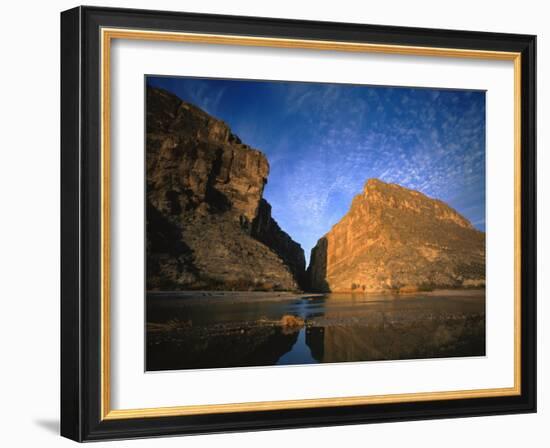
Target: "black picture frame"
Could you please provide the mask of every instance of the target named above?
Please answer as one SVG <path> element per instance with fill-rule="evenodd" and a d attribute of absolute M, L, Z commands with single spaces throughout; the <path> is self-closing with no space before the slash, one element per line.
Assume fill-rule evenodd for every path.
<path fill-rule="evenodd" d="M 536 412 L 536 55 L 536 36 L 526 35 L 321 22 L 92 7 L 78 7 L 61 13 L 61 435 L 77 441 L 149 437 L 156 436 L 305 427 Z M 101 419 L 101 202 L 100 101 L 101 95 L 100 30 L 104 27 L 326 41 L 366 43 L 511 52 L 521 53 L 521 311 L 521 395 L 393 403 L 177 416 L 110 419 Z"/>

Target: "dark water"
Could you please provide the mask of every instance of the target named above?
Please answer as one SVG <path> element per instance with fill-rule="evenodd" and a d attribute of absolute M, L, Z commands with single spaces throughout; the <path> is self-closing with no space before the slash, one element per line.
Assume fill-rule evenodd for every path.
<path fill-rule="evenodd" d="M 474 356 L 485 356 L 485 291 L 466 291 L 450 294 L 379 295 L 326 294 L 321 296 L 290 299 L 275 299 L 264 296 L 242 298 L 233 296 L 213 299 L 172 295 L 149 295 L 147 299 L 147 370 L 166 370 L 343 362 Z M 296 320 L 292 326 L 281 322 L 282 316 L 293 316 Z"/>

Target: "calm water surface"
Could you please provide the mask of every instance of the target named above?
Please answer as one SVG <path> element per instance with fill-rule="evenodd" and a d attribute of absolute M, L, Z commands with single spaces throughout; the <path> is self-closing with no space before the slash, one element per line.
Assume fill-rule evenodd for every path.
<path fill-rule="evenodd" d="M 193 296 L 149 294 L 147 300 L 147 370 L 166 370 L 340 362 L 408 359 L 485 355 L 485 291 L 452 292 L 454 293 L 399 295 L 378 295 L 329 294 L 290 299 L 242 297 L 207 298 L 203 292 Z M 285 325 L 281 320 L 284 316 L 292 316 L 296 320 L 294 325 Z"/>

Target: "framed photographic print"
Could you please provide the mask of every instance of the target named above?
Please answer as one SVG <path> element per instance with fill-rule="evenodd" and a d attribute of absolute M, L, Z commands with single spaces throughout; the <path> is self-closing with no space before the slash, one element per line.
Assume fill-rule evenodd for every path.
<path fill-rule="evenodd" d="M 61 13 L 62 324 L 61 333 L 61 434 L 78 441 L 530 412 L 536 411 L 536 343 L 535 36 L 86 7 L 80 7 Z"/>

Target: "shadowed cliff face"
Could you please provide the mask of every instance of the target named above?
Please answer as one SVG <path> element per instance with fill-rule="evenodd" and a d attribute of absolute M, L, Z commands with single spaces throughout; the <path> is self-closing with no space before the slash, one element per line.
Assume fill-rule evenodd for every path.
<path fill-rule="evenodd" d="M 344 291 L 367 292 L 399 289 L 403 292 L 439 287 L 477 287 L 485 285 L 485 234 L 473 228 L 469 221 L 443 202 L 428 197 L 416 191 L 371 178 L 366 184 L 363 192 L 354 198 L 349 212 L 320 240 L 312 251 L 308 275 L 311 289 L 319 291 Z"/>
<path fill-rule="evenodd" d="M 282 231 L 271 215 L 271 206 L 261 197 L 269 172 L 269 163 L 262 153 L 244 144 L 233 134 L 225 123 L 210 116 L 198 108 L 163 90 L 147 87 L 146 155 L 147 197 L 147 290 L 224 289 L 274 289 L 289 290 L 299 288 L 304 278 L 305 260 L 302 248 Z"/>

